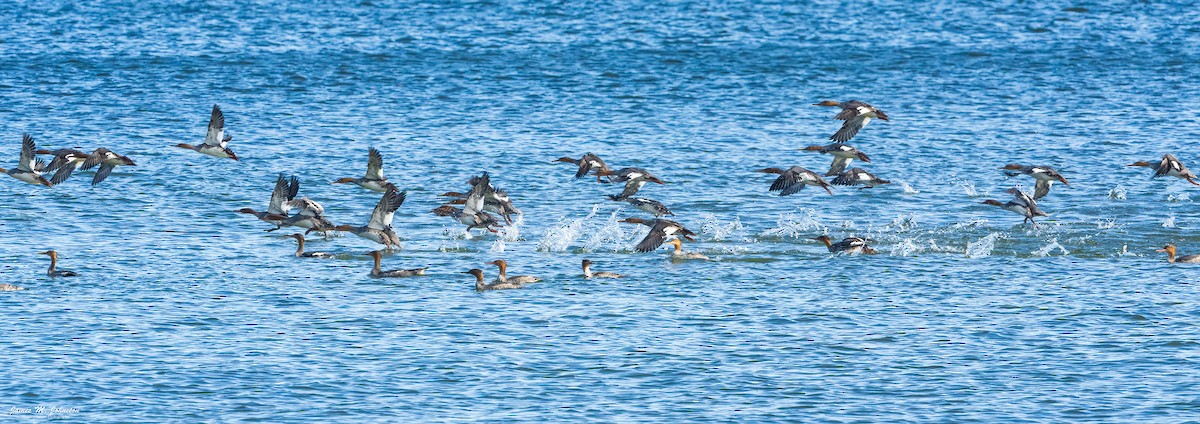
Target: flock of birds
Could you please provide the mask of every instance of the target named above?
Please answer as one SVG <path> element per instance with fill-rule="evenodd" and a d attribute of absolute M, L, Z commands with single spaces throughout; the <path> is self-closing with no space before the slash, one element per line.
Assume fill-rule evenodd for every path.
<path fill-rule="evenodd" d="M 275 226 L 264 231 L 273 231 L 288 227 L 304 228 L 306 232 L 291 234 L 298 244 L 295 256 L 306 258 L 332 258 L 332 253 L 304 251 L 305 235 L 315 232 L 327 235 L 332 231 L 348 232 L 379 244 L 389 251 L 400 246 L 400 239 L 392 228 L 392 217 L 408 196 L 383 176 L 383 157 L 377 149 L 369 148 L 366 175 L 338 179 L 333 183 L 354 184 L 382 195 L 365 226 L 335 225 L 326 217 L 320 204 L 306 197 L 297 198 L 300 187 L 298 178 L 279 176 L 264 212 L 246 208 L 238 210 Z M 855 160 L 871 163 L 869 156 L 847 143 L 873 119 L 889 120 L 884 112 L 864 102 L 852 100 L 845 102 L 823 101 L 814 105 L 841 109 L 834 119 L 843 121 L 839 130 L 829 137 L 833 144 L 806 147 L 800 150 L 832 155 L 834 161 L 823 175 L 799 166 L 787 168 L 765 168 L 756 171 L 778 175 L 768 190 L 783 196 L 799 193 L 806 185 L 819 186 L 831 195 L 831 185 L 871 188 L 891 183 L 857 167 L 845 169 Z M 580 158 L 563 157 L 556 160 L 577 165 L 576 179 L 593 173 L 598 183 L 625 183 L 622 192 L 607 197 L 612 201 L 627 202 L 635 208 L 651 214 L 654 218 L 625 218 L 619 222 L 646 225 L 650 232 L 634 247 L 637 252 L 652 252 L 668 241 L 673 245 L 672 260 L 710 260 L 704 254 L 683 251 L 682 240 L 693 241 L 696 234 L 678 222 L 663 216 L 676 216 L 666 205 L 650 198 L 637 195 L 647 183 L 664 184 L 663 180 L 643 168 L 629 167 L 613 171 L 598 155 L 587 153 Z M 93 176 L 92 185 L 101 184 L 117 166 L 136 166 L 131 159 L 102 147 L 89 153 L 67 148 L 53 150 L 39 149 L 31 135 L 24 133 L 18 167 L 0 171 L 22 182 L 50 187 L 63 183 L 76 171 L 99 167 Z M 488 171 L 469 180 L 466 192 L 446 192 L 440 196 L 452 199 L 432 211 L 435 215 L 449 217 L 471 229 L 497 232 L 521 211 L 514 206 L 507 192 L 493 186 Z M 1059 182 L 1069 186 L 1069 181 L 1050 166 L 1026 166 L 1013 163 L 1000 168 L 1009 176 L 1028 175 L 1036 182 L 1032 195 L 1014 187 L 1006 191 L 1014 197 L 1005 203 L 990 198 L 982 202 L 1020 215 L 1036 228 L 1035 218 L 1048 215 L 1038 207 L 1037 201 L 1048 195 L 1053 184 Z M 228 144 L 233 137 L 225 133 L 225 118 L 218 105 L 213 105 L 204 143 L 197 145 L 181 143 L 175 146 L 211 156 L 239 160 Z M 515 289 L 541 280 L 533 276 L 507 276 L 507 262 L 498 260 L 488 263 L 498 268 L 498 278 L 488 283 L 481 269 L 473 269 L 463 273 L 475 276 L 477 290 Z M 1198 178 L 1172 154 L 1165 154 L 1161 160 L 1136 162 L 1127 166 L 1147 167 L 1155 171 L 1152 177 L 1172 176 L 1199 186 Z M 813 239 L 822 242 L 830 252 L 852 254 L 875 254 L 867 239 L 849 236 L 837 242 L 824 235 Z M 410 277 L 424 274 L 427 268 L 381 270 L 382 250 L 368 252 L 375 262 L 369 276 L 376 278 Z M 1176 256 L 1176 246 L 1169 244 L 1157 251 L 1167 253 L 1169 262 L 1200 263 L 1200 255 Z M 57 269 L 57 252 L 50 250 L 42 253 L 49 256 L 51 261 L 47 274 L 51 277 L 73 277 L 79 273 Z M 584 278 L 622 278 L 621 274 L 591 271 L 591 260 L 583 259 L 582 266 Z M 0 291 L 23 289 L 14 285 L 0 284 Z M 52 155 L 49 165 L 37 155 Z"/>

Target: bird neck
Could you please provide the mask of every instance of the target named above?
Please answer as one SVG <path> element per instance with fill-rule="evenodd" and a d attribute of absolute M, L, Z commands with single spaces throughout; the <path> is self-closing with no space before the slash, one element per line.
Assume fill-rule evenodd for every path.
<path fill-rule="evenodd" d="M 302 256 L 304 252 L 304 240 L 301 238 L 297 238 L 298 243 L 298 247 L 296 252 L 296 256 Z"/>
<path fill-rule="evenodd" d="M 381 256 L 379 255 L 372 255 L 374 264 L 373 265 L 373 273 L 377 273 L 381 272 Z"/>

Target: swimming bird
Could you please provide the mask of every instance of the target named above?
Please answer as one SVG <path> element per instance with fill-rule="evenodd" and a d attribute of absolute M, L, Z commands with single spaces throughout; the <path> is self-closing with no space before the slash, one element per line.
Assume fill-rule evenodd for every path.
<path fill-rule="evenodd" d="M 610 177 L 610 181 L 619 183 L 623 182 L 626 184 L 622 192 L 617 196 L 608 196 L 614 200 L 622 200 L 636 194 L 647 182 L 651 182 L 659 184 L 666 184 L 662 180 L 642 168 L 629 167 L 623 168 L 615 172 L 604 170 L 596 172 L 598 176 L 606 176 Z"/>
<path fill-rule="evenodd" d="M 554 162 L 564 162 L 578 165 L 578 169 L 575 178 L 577 179 L 582 177 L 594 170 L 597 178 L 597 182 L 603 182 L 601 179 L 601 172 L 610 173 L 611 171 L 607 166 L 603 160 L 593 153 L 588 152 L 580 159 L 575 159 L 567 157 L 561 157 Z M 611 183 L 611 177 L 609 179 Z"/>
<path fill-rule="evenodd" d="M 478 269 L 472 269 L 462 273 L 466 274 L 470 274 L 476 277 L 475 289 L 480 292 L 484 291 L 493 290 L 516 289 L 522 288 L 524 284 L 520 284 L 512 282 L 496 282 L 489 284 L 485 283 L 485 281 L 482 270 Z"/>
<path fill-rule="evenodd" d="M 648 252 L 653 251 L 660 247 L 668 237 L 676 237 L 681 236 L 691 241 L 696 234 L 686 228 L 680 223 L 670 220 L 660 218 L 647 220 L 639 218 L 627 218 L 618 222 L 632 223 L 645 225 L 651 228 L 648 234 L 635 246 L 635 250 L 639 252 Z"/>
<path fill-rule="evenodd" d="M 768 191 L 781 191 L 780 196 L 786 196 L 800 192 L 807 185 L 811 185 L 818 186 L 824 189 L 831 195 L 830 184 L 816 173 L 799 166 L 794 166 L 786 170 L 778 168 L 766 168 L 754 171 L 757 172 L 775 174 L 780 175 L 770 187 Z"/>
<path fill-rule="evenodd" d="M 859 189 L 873 188 L 877 186 L 891 183 L 890 181 L 881 179 L 860 168 L 855 167 L 845 172 L 832 180 L 830 184 L 850 186 L 859 185 L 863 185 Z"/>
<path fill-rule="evenodd" d="M 333 258 L 335 255 L 324 252 L 305 252 L 304 247 L 305 243 L 304 234 L 296 233 L 289 236 L 297 240 L 298 246 L 295 256 L 299 257 L 314 258 Z"/>
<path fill-rule="evenodd" d="M 382 252 L 378 250 L 369 253 L 367 254 L 373 258 L 374 264 L 370 276 L 374 278 L 393 278 L 408 277 L 424 275 L 428 267 L 418 268 L 413 269 L 381 271 L 380 267 Z"/>
<path fill-rule="evenodd" d="M 852 138 L 864 127 L 869 123 L 872 118 L 877 118 L 885 121 L 889 120 L 888 116 L 882 111 L 864 102 L 856 100 L 851 100 L 844 102 L 831 101 L 827 100 L 813 105 L 820 106 L 840 107 L 843 110 L 835 116 L 834 119 L 845 121 L 842 126 L 830 139 L 836 142 L 843 143 L 848 141 Z"/>
<path fill-rule="evenodd" d="M 658 201 L 642 197 L 628 197 L 623 199 L 619 196 L 613 195 L 609 195 L 609 198 L 614 201 L 619 201 L 623 200 L 640 210 L 645 211 L 653 215 L 657 218 L 666 215 L 675 216 L 665 205 Z"/>
<path fill-rule="evenodd" d="M 697 252 L 686 252 L 682 250 L 682 242 L 679 238 L 675 238 L 671 242 L 675 249 L 671 253 L 671 260 L 712 260 L 704 254 Z"/>
<path fill-rule="evenodd" d="M 1047 166 L 1025 166 L 1015 163 L 1011 163 L 1006 165 L 1002 168 L 1005 172 L 1010 177 L 1022 174 L 1029 175 L 1035 179 L 1035 191 L 1032 199 L 1040 199 L 1049 193 L 1051 186 L 1055 181 L 1059 181 L 1068 186 L 1070 185 L 1066 178 L 1052 168 Z"/>
<path fill-rule="evenodd" d="M 48 255 L 51 259 L 51 263 L 46 274 L 51 277 L 70 277 L 81 275 L 73 271 L 63 270 L 56 270 L 57 258 L 57 252 L 53 250 L 49 250 L 44 252 L 40 252 L 40 254 Z"/>
<path fill-rule="evenodd" d="M 1173 244 L 1166 244 L 1163 249 L 1155 250 L 1158 252 L 1164 252 L 1168 254 L 1168 263 L 1200 263 L 1200 255 L 1189 255 L 1176 257 L 1176 246 Z"/>
<path fill-rule="evenodd" d="M 537 282 L 542 280 L 541 278 L 527 275 L 508 277 L 506 274 L 506 270 L 508 265 L 506 261 L 502 260 L 497 260 L 487 263 L 489 264 L 498 266 L 499 274 L 496 281 L 499 282 L 522 284 L 522 285 Z"/>
<path fill-rule="evenodd" d="M 365 176 L 360 178 L 353 178 L 349 177 L 341 178 L 333 182 L 334 184 L 348 183 L 352 183 L 376 192 L 386 192 L 389 187 L 395 188 L 392 184 L 387 181 L 382 172 L 383 164 L 383 158 L 379 151 L 371 146 L 368 151 L 368 161 L 367 170 Z"/>
<path fill-rule="evenodd" d="M 394 231 L 391 224 L 396 210 L 402 205 L 406 198 L 407 192 L 399 192 L 394 188 L 390 188 L 381 198 L 374 209 L 367 225 L 358 227 L 346 225 L 339 225 L 333 229 L 340 231 L 347 231 L 364 238 L 384 245 L 386 249 L 391 250 L 393 246 L 399 247 L 401 242 L 398 236 Z"/>
<path fill-rule="evenodd" d="M 1015 188 L 1006 190 L 1005 192 L 1013 195 L 1015 199 L 1003 204 L 998 201 L 991 199 L 986 200 L 982 203 L 1002 208 L 1021 215 L 1025 217 L 1023 222 L 1031 222 L 1034 228 L 1038 228 L 1034 218 L 1038 216 L 1048 216 L 1046 213 L 1039 209 L 1034 199 L 1027 194 Z"/>
<path fill-rule="evenodd" d="M 1155 174 L 1151 178 L 1157 178 L 1165 175 L 1184 179 L 1195 185 L 1200 185 L 1196 180 L 1198 177 L 1194 174 L 1185 166 L 1173 154 L 1165 154 L 1160 161 L 1153 162 L 1139 161 L 1126 166 L 1148 167 L 1154 170 Z"/>
<path fill-rule="evenodd" d="M 14 178 L 27 183 L 50 187 L 52 184 L 43 177 L 41 175 L 45 166 L 45 162 L 36 157 L 36 145 L 32 137 L 28 133 L 24 133 L 22 139 L 22 147 L 17 168 L 9 169 L 0 168 L 0 173 L 5 173 Z"/>
<path fill-rule="evenodd" d="M 833 160 L 828 171 L 823 176 L 836 176 L 842 174 L 847 166 L 855 159 L 870 163 L 870 158 L 864 153 L 851 146 L 840 143 L 834 143 L 823 146 L 809 146 L 800 150 L 809 151 L 813 151 L 834 156 Z"/>
<path fill-rule="evenodd" d="M 876 254 L 877 251 L 868 246 L 868 240 L 858 237 L 848 237 L 839 242 L 835 243 L 826 235 L 822 235 L 813 239 L 826 245 L 827 249 L 832 253 L 836 253 L 843 252 L 847 254 Z"/>
<path fill-rule="evenodd" d="M 592 272 L 591 269 L 592 261 L 583 258 L 582 263 L 582 268 L 585 279 L 600 278 L 621 278 L 624 276 L 618 273 L 608 272 Z"/>
<path fill-rule="evenodd" d="M 82 164 L 79 169 L 87 170 L 97 165 L 101 165 L 94 176 L 91 184 L 94 186 L 98 184 L 108 177 L 115 167 L 120 166 L 136 166 L 134 162 L 126 156 L 117 154 L 106 148 L 97 148 L 92 152 Z"/>
<path fill-rule="evenodd" d="M 79 150 L 67 148 L 52 150 L 38 149 L 35 154 L 48 154 L 54 157 L 42 172 L 46 173 L 53 172 L 55 173 L 49 181 L 51 185 L 58 185 L 64 181 L 87 159 L 88 155 Z"/>
<path fill-rule="evenodd" d="M 254 215 L 259 219 L 272 224 L 276 224 L 275 228 L 264 230 L 268 232 L 277 230 L 283 226 L 285 221 L 289 218 L 285 206 L 290 201 L 297 195 L 299 188 L 298 178 L 293 175 L 290 179 L 285 179 L 281 173 L 277 178 L 274 190 L 270 197 L 268 208 L 266 211 L 258 212 L 250 208 L 241 208 L 237 212 Z"/>
<path fill-rule="evenodd" d="M 235 153 L 227 147 L 228 142 L 232 139 L 232 136 L 224 134 L 225 126 L 225 120 L 223 114 L 218 105 L 214 104 L 212 109 L 205 139 L 202 144 L 194 146 L 186 143 L 177 144 L 176 147 L 194 150 L 200 153 L 220 158 L 229 158 L 237 161 L 239 160 Z"/>

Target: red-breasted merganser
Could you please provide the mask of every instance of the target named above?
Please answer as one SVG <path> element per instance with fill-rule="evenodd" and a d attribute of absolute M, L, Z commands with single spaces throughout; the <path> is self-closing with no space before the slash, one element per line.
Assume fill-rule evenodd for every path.
<path fill-rule="evenodd" d="M 1056 181 L 1060 181 L 1065 185 L 1069 186 L 1069 182 L 1064 177 L 1051 167 L 1045 166 L 1023 166 L 1019 164 L 1012 163 L 1005 165 L 1002 169 L 1006 171 L 1006 175 L 1011 177 L 1021 174 L 1029 175 L 1035 179 L 1035 191 L 1032 199 L 1040 199 L 1049 193 L 1052 184 Z"/>
<path fill-rule="evenodd" d="M 22 147 L 17 168 L 9 169 L 0 168 L 0 173 L 5 173 L 14 178 L 27 183 L 38 185 L 51 186 L 52 184 L 41 175 L 45 166 L 45 162 L 36 157 L 36 145 L 32 137 L 28 133 L 24 133 L 22 139 Z"/>
<path fill-rule="evenodd" d="M 91 183 L 94 187 L 108 177 L 115 167 L 120 166 L 136 166 L 134 162 L 126 156 L 120 155 L 105 148 L 96 148 L 88 157 L 79 168 L 86 170 L 98 165 L 100 165 Z"/>
<path fill-rule="evenodd" d="M 855 167 L 831 180 L 831 184 L 849 186 L 862 185 L 861 189 L 872 188 L 877 186 L 891 183 L 890 181 L 881 179 L 860 168 Z"/>
<path fill-rule="evenodd" d="M 232 139 L 232 136 L 224 134 L 225 126 L 225 120 L 223 114 L 218 105 L 214 104 L 212 109 L 205 139 L 202 144 L 195 146 L 185 143 L 176 144 L 176 147 L 188 149 L 204 154 L 220 158 L 229 158 L 236 161 L 239 159 L 234 152 L 227 147 L 228 142 Z"/>
<path fill-rule="evenodd" d="M 670 220 L 660 218 L 647 220 L 639 218 L 627 218 L 618 222 L 640 224 L 645 225 L 651 228 L 647 236 L 635 246 L 635 250 L 639 252 L 648 252 L 653 251 L 660 247 L 668 237 L 673 237 L 677 234 L 691 241 L 696 234 L 686 228 L 680 223 Z"/>
<path fill-rule="evenodd" d="M 35 153 L 41 155 L 46 154 L 53 155 L 53 158 L 43 171 L 46 173 L 54 172 L 53 177 L 49 180 L 51 185 L 58 185 L 64 181 L 87 159 L 88 155 L 78 150 L 67 148 L 53 150 L 39 149 Z"/>
<path fill-rule="evenodd" d="M 1023 222 L 1031 222 L 1035 228 L 1038 228 L 1034 218 L 1038 216 L 1048 216 L 1046 213 L 1039 209 L 1034 199 L 1027 194 L 1013 187 L 1005 192 L 1014 195 L 1014 200 L 1002 204 L 998 201 L 989 199 L 981 203 L 1000 207 L 1025 217 Z"/>
<path fill-rule="evenodd" d="M 496 265 L 499 270 L 499 275 L 497 278 L 496 282 L 500 282 L 520 284 L 529 284 L 543 280 L 541 278 L 532 276 L 525 275 L 509 277 L 506 274 L 506 270 L 508 265 L 506 261 L 502 260 L 495 260 L 486 264 Z"/>
<path fill-rule="evenodd" d="M 378 250 L 369 253 L 367 254 L 373 258 L 374 264 L 370 276 L 374 278 L 393 278 L 408 277 L 424 275 L 428 267 L 401 270 L 399 269 L 395 270 L 381 271 L 380 267 L 381 263 L 382 252 Z"/>
<path fill-rule="evenodd" d="M 1164 252 L 1168 254 L 1168 263 L 1200 263 L 1200 255 L 1189 255 L 1176 257 L 1176 246 L 1173 244 L 1168 244 L 1162 249 L 1155 250 L 1158 252 Z"/>
<path fill-rule="evenodd" d="M 642 168 L 628 167 L 630 168 L 623 168 L 615 172 L 609 171 L 601 171 L 597 172 L 597 176 L 609 176 L 611 181 L 619 183 L 622 182 L 626 184 L 622 192 L 618 195 L 609 197 L 615 200 L 623 200 L 636 194 L 647 182 L 651 182 L 659 184 L 665 184 L 662 180 Z"/>
<path fill-rule="evenodd" d="M 582 266 L 583 274 L 586 279 L 599 278 L 623 278 L 624 276 L 620 274 L 611 272 L 595 272 L 591 271 L 592 260 L 584 259 L 582 261 Z"/>
<path fill-rule="evenodd" d="M 485 283 L 485 279 L 483 275 L 483 271 L 479 269 L 472 269 L 462 273 L 466 274 L 470 274 L 476 277 L 475 289 L 480 292 L 484 291 L 493 290 L 516 289 L 522 288 L 523 284 L 512 282 L 501 282 Z"/>
<path fill-rule="evenodd" d="M 575 175 L 576 179 L 581 178 L 594 170 L 596 173 L 597 182 L 603 182 L 601 179 L 601 172 L 611 173 L 611 171 L 607 166 L 603 160 L 593 153 L 588 152 L 580 159 L 575 159 L 567 157 L 561 157 L 554 162 L 564 162 L 578 165 L 578 169 Z M 608 179 L 611 181 L 611 177 Z"/>
<path fill-rule="evenodd" d="M 675 216 L 665 205 L 658 201 L 642 197 L 630 197 L 622 199 L 621 196 L 609 195 L 609 198 L 614 201 L 619 201 L 623 200 L 640 210 L 645 211 L 653 215 L 657 218 L 666 215 Z"/>
<path fill-rule="evenodd" d="M 249 214 L 256 216 L 260 220 L 276 225 L 275 228 L 264 230 L 269 232 L 277 230 L 283 226 L 288 217 L 285 205 L 297 195 L 299 188 L 298 178 L 293 175 L 290 179 L 285 179 L 281 173 L 277 178 L 276 184 L 269 201 L 268 209 L 266 211 L 258 212 L 250 208 L 241 208 L 237 212 Z"/>
<path fill-rule="evenodd" d="M 386 192 L 389 187 L 394 187 L 383 175 L 383 159 L 379 151 L 370 146 L 368 153 L 368 163 L 366 173 L 364 177 L 358 178 L 345 177 L 334 181 L 335 184 L 348 183 L 352 183 L 376 192 Z"/>
<path fill-rule="evenodd" d="M 508 224 L 512 223 L 511 215 L 516 214 L 522 214 L 522 212 L 514 206 L 507 192 L 501 189 L 496 189 L 490 186 L 485 188 L 483 199 L 482 211 L 496 213 L 502 216 Z M 469 195 L 463 193 L 451 191 L 441 194 L 442 197 L 454 197 L 455 199 L 447 203 L 449 205 L 466 205 Z"/>
<path fill-rule="evenodd" d="M 44 252 L 40 252 L 40 254 L 48 255 L 51 259 L 51 263 L 46 274 L 51 277 L 70 277 L 81 275 L 73 271 L 63 270 L 56 270 L 57 258 L 57 253 L 53 250 L 49 250 Z"/>
<path fill-rule="evenodd" d="M 843 110 L 835 116 L 834 119 L 845 121 L 842 126 L 830 139 L 836 142 L 843 143 L 848 141 L 852 138 L 864 127 L 869 123 L 872 118 L 877 118 L 885 121 L 889 120 L 888 116 L 882 111 L 864 102 L 856 100 L 850 100 L 845 102 L 829 101 L 827 100 L 813 105 L 822 106 L 838 107 Z"/>
<path fill-rule="evenodd" d="M 858 237 L 848 237 L 839 242 L 835 243 L 827 236 L 823 235 L 813 239 L 825 244 L 829 252 L 834 253 L 843 252 L 847 254 L 876 254 L 877 251 L 868 246 L 868 240 Z"/>
<path fill-rule="evenodd" d="M 802 167 L 794 166 L 786 170 L 778 168 L 766 168 L 755 171 L 756 172 L 775 174 L 780 175 L 770 187 L 768 191 L 781 191 L 780 196 L 786 196 L 800 192 L 807 185 L 811 185 L 818 186 L 824 189 L 831 195 L 830 184 L 819 175 Z"/>
<path fill-rule="evenodd" d="M 1150 167 L 1155 173 L 1152 178 L 1157 178 L 1163 176 L 1170 176 L 1184 179 L 1195 185 L 1200 185 L 1196 180 L 1198 177 L 1194 174 L 1185 166 L 1172 154 L 1165 154 L 1160 161 L 1152 162 L 1140 161 L 1126 166 Z"/>
<path fill-rule="evenodd" d="M 494 217 L 486 212 L 486 199 L 490 197 L 495 199 L 495 190 L 490 183 L 490 176 L 488 172 L 484 172 L 481 177 L 471 178 L 472 190 L 465 195 L 453 191 L 443 195 L 447 196 L 460 197 L 465 208 L 461 210 L 452 206 L 446 205 L 436 208 L 432 212 L 439 216 L 449 216 L 466 225 L 468 231 L 473 228 L 482 228 L 492 232 L 497 232 L 492 227 L 500 225 Z M 507 199 L 507 195 L 504 195 L 503 199 Z"/>
<path fill-rule="evenodd" d="M 676 238 L 670 241 L 674 247 L 674 249 L 671 253 L 671 259 L 674 260 L 712 260 L 702 253 L 694 252 L 686 252 L 682 250 L 682 242 L 680 238 Z"/>
<path fill-rule="evenodd" d="M 851 146 L 840 143 L 835 143 L 822 146 L 809 146 L 800 150 L 811 151 L 816 151 L 823 154 L 828 154 L 834 156 L 834 158 L 829 169 L 823 176 L 836 176 L 842 174 L 847 166 L 855 159 L 870 163 L 870 158 L 864 153 Z"/>
<path fill-rule="evenodd" d="M 333 258 L 335 255 L 324 252 L 305 252 L 304 247 L 305 243 L 304 234 L 296 233 L 290 236 L 298 241 L 298 247 L 295 256 L 299 257 L 314 258 Z"/>
<path fill-rule="evenodd" d="M 402 205 L 406 198 L 407 192 L 399 192 L 391 187 L 382 197 L 373 211 L 369 222 L 366 226 L 355 227 L 347 225 L 338 225 L 334 230 L 350 232 L 361 237 L 384 245 L 386 249 L 391 250 L 393 246 L 399 247 L 401 242 L 391 225 L 395 211 Z"/>

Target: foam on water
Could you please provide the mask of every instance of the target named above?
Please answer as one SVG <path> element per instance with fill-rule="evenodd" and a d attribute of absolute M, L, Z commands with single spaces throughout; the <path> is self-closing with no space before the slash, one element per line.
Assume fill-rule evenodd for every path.
<path fill-rule="evenodd" d="M 1001 235 L 998 233 L 991 233 L 986 236 L 978 240 L 968 243 L 966 247 L 965 253 L 968 258 L 979 258 L 986 257 L 991 255 L 996 241 Z"/>
<path fill-rule="evenodd" d="M 1063 255 L 1069 254 L 1069 251 L 1056 240 L 1058 239 L 1051 239 L 1047 245 L 1032 252 L 1033 256 L 1041 257 L 1045 257 L 1050 255 L 1053 251 L 1057 250 Z"/>
<path fill-rule="evenodd" d="M 815 210 L 805 208 L 800 210 L 800 214 L 792 213 L 780 215 L 776 221 L 775 227 L 769 228 L 760 232 L 758 237 L 777 238 L 790 238 L 795 239 L 806 238 L 813 233 L 819 233 L 824 234 L 828 232 L 826 226 L 821 223 L 815 216 Z"/>

